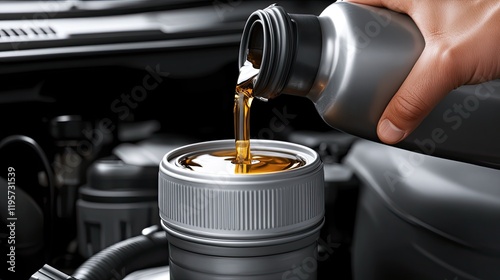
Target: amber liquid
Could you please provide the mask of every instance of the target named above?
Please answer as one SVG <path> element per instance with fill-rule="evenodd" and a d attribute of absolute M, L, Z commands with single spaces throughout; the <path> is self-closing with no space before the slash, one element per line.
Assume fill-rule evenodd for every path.
<path fill-rule="evenodd" d="M 209 174 L 259 174 L 293 169 L 304 165 L 305 161 L 296 155 L 269 150 L 257 150 L 253 151 L 253 156 L 251 162 L 246 164 L 239 164 L 235 163 L 236 155 L 236 150 L 222 150 L 211 153 L 202 153 L 194 154 L 181 158 L 178 163 L 183 167 L 197 172 L 201 172 Z"/>
<path fill-rule="evenodd" d="M 249 54 L 247 62 L 241 67 L 237 85 L 235 90 L 234 107 L 235 150 L 218 151 L 209 154 L 205 153 L 195 154 L 182 158 L 179 162 L 180 165 L 188 169 L 202 172 L 219 173 L 250 174 L 276 172 L 296 168 L 304 165 L 305 161 L 296 155 L 262 150 L 252 151 L 250 147 L 250 110 L 252 102 L 254 98 L 253 91 L 253 80 L 258 74 L 258 69 L 255 62 L 260 60 L 257 53 L 253 55 Z"/>
<path fill-rule="evenodd" d="M 251 163 L 252 157 L 250 149 L 250 110 L 252 102 L 254 98 L 253 93 L 253 80 L 258 72 L 248 60 L 240 70 L 240 75 L 235 89 L 234 106 L 234 120 L 235 142 L 235 149 L 236 153 L 235 164 L 239 164 L 243 165 Z"/>

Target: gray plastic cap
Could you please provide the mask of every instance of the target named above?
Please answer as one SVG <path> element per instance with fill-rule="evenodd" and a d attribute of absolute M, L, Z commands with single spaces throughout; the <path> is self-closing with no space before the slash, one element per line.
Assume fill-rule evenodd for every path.
<path fill-rule="evenodd" d="M 324 213 L 324 178 L 322 162 L 315 151 L 301 145 L 273 140 L 252 140 L 252 149 L 263 149 L 281 152 L 294 153 L 303 158 L 307 163 L 303 166 L 295 169 L 279 172 L 260 174 L 208 174 L 185 169 L 175 164 L 179 157 L 194 152 L 234 149 L 234 140 L 219 140 L 188 145 L 174 150 L 166 154 L 160 165 L 159 180 L 159 204 L 160 216 L 165 226 L 179 232 L 200 237 L 233 240 L 239 240 L 265 238 L 275 238 L 287 236 L 309 229 L 317 230 L 318 224 L 322 224 Z"/>

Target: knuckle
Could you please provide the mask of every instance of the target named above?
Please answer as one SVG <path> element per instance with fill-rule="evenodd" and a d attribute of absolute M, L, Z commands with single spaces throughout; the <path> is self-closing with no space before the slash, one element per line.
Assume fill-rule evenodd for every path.
<path fill-rule="evenodd" d="M 419 120 L 423 117 L 426 112 L 426 107 L 425 103 L 421 97 L 417 94 L 413 92 L 407 90 L 403 90 L 402 94 L 399 94 L 394 97 L 393 102 L 394 106 L 392 106 L 392 114 L 394 117 L 406 122 L 414 122 Z"/>
<path fill-rule="evenodd" d="M 459 66 L 459 62 L 461 61 L 462 52 L 459 46 L 451 46 L 447 44 L 444 44 L 437 48 L 436 52 L 437 64 L 446 72 L 452 72 L 456 71 Z"/>

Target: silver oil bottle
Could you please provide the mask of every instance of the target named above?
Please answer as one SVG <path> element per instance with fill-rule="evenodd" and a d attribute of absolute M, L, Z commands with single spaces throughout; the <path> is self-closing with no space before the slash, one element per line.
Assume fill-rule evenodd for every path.
<path fill-rule="evenodd" d="M 251 53 L 254 65 L 260 72 L 254 80 L 254 95 L 260 99 L 270 99 L 282 94 L 302 95 L 313 101 L 318 112 L 327 124 L 342 131 L 367 139 L 380 142 L 376 134 L 376 125 L 387 104 L 405 79 L 424 48 L 425 42 L 419 30 L 409 16 L 385 9 L 344 2 L 335 2 L 328 7 L 318 16 L 312 15 L 288 14 L 282 7 L 274 6 L 253 12 L 248 19 L 244 29 L 240 47 L 239 62 L 241 68 Z M 394 146 L 421 153 L 500 169 L 500 80 L 493 80 L 482 84 L 462 86 L 448 94 L 410 136 Z"/>

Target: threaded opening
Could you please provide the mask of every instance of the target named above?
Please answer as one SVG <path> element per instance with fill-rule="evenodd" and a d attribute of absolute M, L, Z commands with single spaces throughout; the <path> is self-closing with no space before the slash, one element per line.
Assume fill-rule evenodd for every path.
<path fill-rule="evenodd" d="M 278 96 L 286 84 L 291 66 L 293 61 L 294 45 L 294 40 L 293 25 L 289 16 L 282 7 L 276 6 L 271 6 L 263 10 L 258 10 L 252 13 L 246 22 L 242 37 L 239 54 L 239 67 L 242 67 L 247 60 L 260 70 L 258 76 L 255 80 L 253 90 L 254 96 L 269 99 Z"/>

